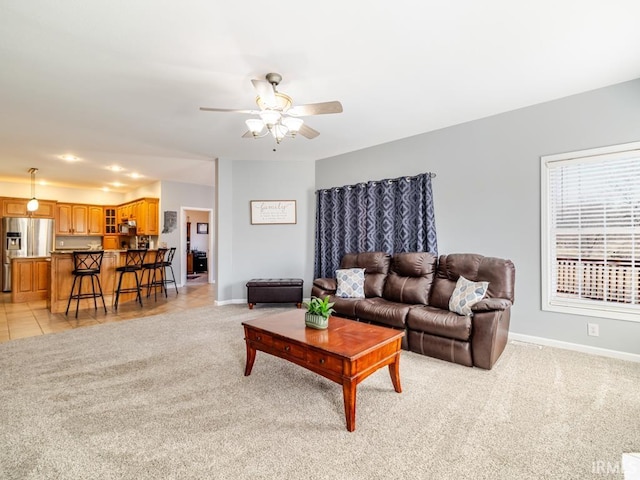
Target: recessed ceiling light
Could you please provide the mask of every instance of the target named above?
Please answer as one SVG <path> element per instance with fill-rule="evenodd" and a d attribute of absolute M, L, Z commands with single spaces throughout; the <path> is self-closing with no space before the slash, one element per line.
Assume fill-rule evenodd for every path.
<path fill-rule="evenodd" d="M 112 183 L 110 184 L 116 188 L 121 187 L 125 185 L 119 182 L 114 182 Z"/>
<path fill-rule="evenodd" d="M 114 172 L 119 172 L 123 170 L 124 170 L 124 168 L 118 165 L 112 165 L 108 167 L 106 167 L 110 170 Z"/>
<path fill-rule="evenodd" d="M 62 154 L 64 155 L 60 155 L 59 158 L 66 161 L 71 162 L 79 161 L 80 159 L 80 158 L 73 155 L 67 154 Z"/>
<path fill-rule="evenodd" d="M 144 176 L 135 172 L 131 172 L 133 173 L 129 174 L 130 177 L 136 179 L 143 177 Z"/>
<path fill-rule="evenodd" d="M 102 190 L 106 192 L 108 192 L 111 190 L 107 187 L 103 187 Z"/>

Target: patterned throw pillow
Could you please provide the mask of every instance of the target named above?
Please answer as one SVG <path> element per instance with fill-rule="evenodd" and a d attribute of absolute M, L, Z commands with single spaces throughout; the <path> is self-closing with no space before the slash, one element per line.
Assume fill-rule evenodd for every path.
<path fill-rule="evenodd" d="M 490 282 L 472 282 L 462 276 L 460 276 L 456 284 L 456 286 L 449 300 L 449 310 L 457 313 L 461 315 L 472 315 L 471 307 L 480 301 L 486 293 L 489 283 Z"/>
<path fill-rule="evenodd" d="M 365 298 L 364 289 L 364 268 L 350 268 L 348 269 L 340 269 L 336 270 L 336 275 L 337 285 L 336 296 L 344 298 Z"/>

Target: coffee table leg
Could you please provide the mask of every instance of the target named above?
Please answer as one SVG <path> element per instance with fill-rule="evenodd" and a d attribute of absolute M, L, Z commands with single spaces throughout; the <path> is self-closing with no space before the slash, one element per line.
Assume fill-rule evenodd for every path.
<path fill-rule="evenodd" d="M 389 365 L 389 371 L 394 388 L 397 393 L 401 393 L 402 391 L 400 380 L 399 366 L 400 362 L 400 354 L 398 353 L 395 358 L 395 361 Z"/>
<path fill-rule="evenodd" d="M 246 360 L 245 372 L 244 374 L 245 376 L 249 376 L 252 370 L 256 355 L 256 350 L 250 346 L 249 342 L 247 339 L 246 344 L 247 357 Z"/>
<path fill-rule="evenodd" d="M 356 391 L 357 385 L 355 381 L 345 381 L 343 384 L 343 390 L 344 404 L 347 428 L 348 432 L 353 432 L 355 429 L 356 401 Z"/>

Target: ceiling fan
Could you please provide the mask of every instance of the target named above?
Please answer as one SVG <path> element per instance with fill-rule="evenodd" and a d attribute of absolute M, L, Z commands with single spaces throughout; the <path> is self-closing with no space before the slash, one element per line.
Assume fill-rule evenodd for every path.
<path fill-rule="evenodd" d="M 286 137 L 294 137 L 299 134 L 309 139 L 317 137 L 319 132 L 310 127 L 299 117 L 312 115 L 341 113 L 343 109 L 340 101 L 334 101 L 294 106 L 292 98 L 276 89 L 283 77 L 277 73 L 268 73 L 263 80 L 254 79 L 250 80 L 257 92 L 256 103 L 260 110 L 228 109 L 204 107 L 199 108 L 204 111 L 243 113 L 255 115 L 259 117 L 246 120 L 248 130 L 242 138 L 259 138 L 271 133 L 278 145 Z"/>

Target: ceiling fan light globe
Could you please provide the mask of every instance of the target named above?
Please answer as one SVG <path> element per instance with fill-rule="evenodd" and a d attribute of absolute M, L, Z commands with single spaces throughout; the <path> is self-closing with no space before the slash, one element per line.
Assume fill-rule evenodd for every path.
<path fill-rule="evenodd" d="M 267 110 L 260 112 L 260 116 L 265 125 L 270 129 L 275 125 L 279 123 L 281 116 L 279 112 L 271 110 Z"/>
<path fill-rule="evenodd" d="M 289 117 L 285 117 L 282 121 L 282 124 L 286 126 L 289 132 L 293 135 L 295 135 L 299 131 L 302 126 L 304 122 L 302 119 Z"/>
<path fill-rule="evenodd" d="M 259 119 L 249 119 L 245 121 L 245 122 L 250 132 L 255 136 L 259 135 L 263 130 L 265 126 L 263 121 Z"/>
<path fill-rule="evenodd" d="M 277 143 L 279 144 L 281 140 L 285 138 L 289 132 L 288 128 L 284 125 L 280 124 L 275 124 L 271 130 L 270 130 Z"/>

